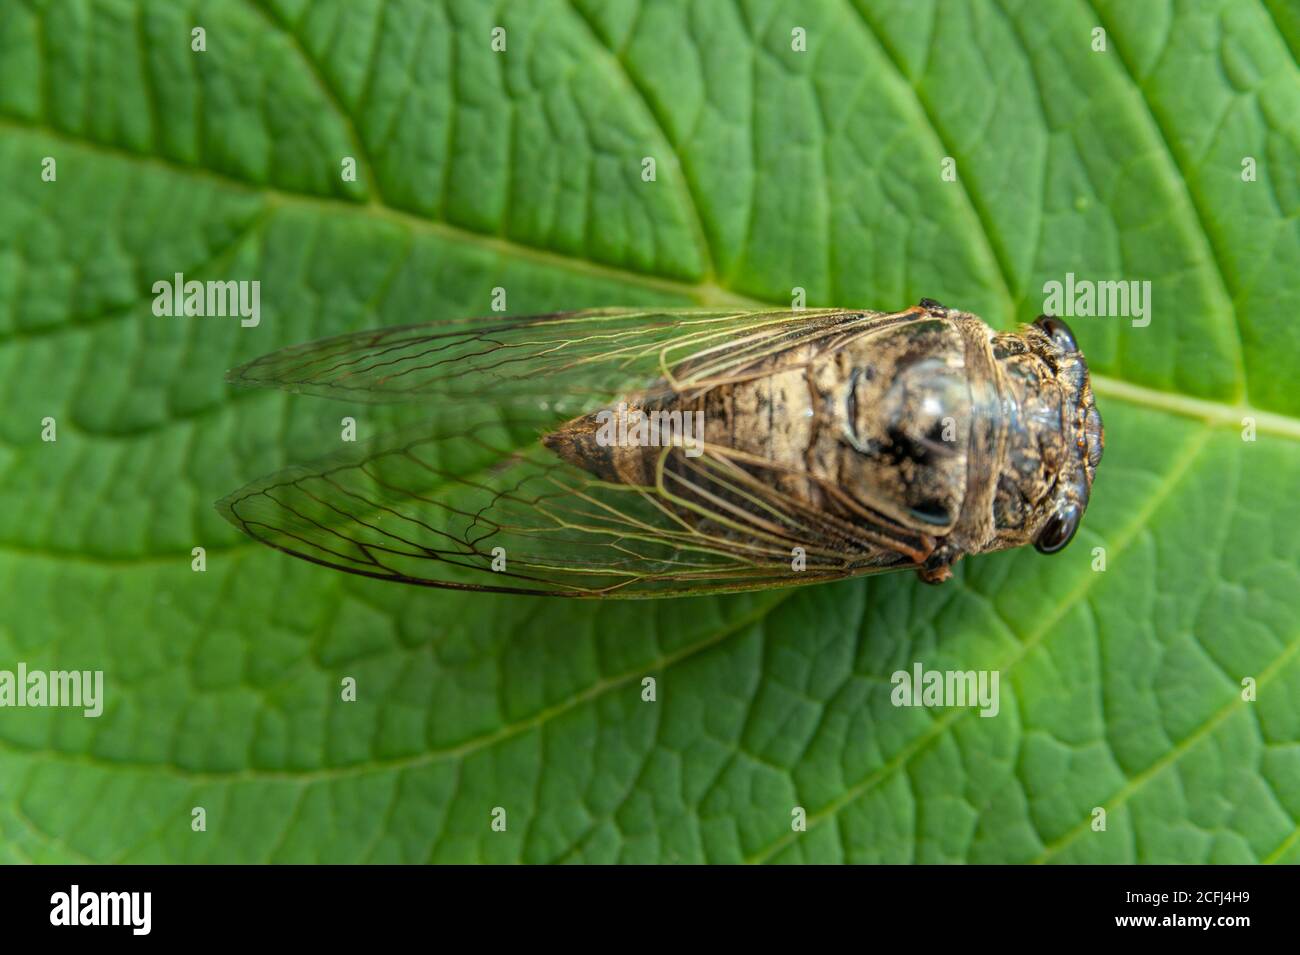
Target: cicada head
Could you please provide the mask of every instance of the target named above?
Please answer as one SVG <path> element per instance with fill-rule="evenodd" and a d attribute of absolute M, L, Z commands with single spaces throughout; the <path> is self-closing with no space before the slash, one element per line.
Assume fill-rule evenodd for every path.
<path fill-rule="evenodd" d="M 1016 413 L 1011 416 L 1006 452 L 993 507 L 997 533 L 1005 544 L 1032 541 L 1040 552 L 1048 554 L 1062 550 L 1072 539 L 1088 505 L 1093 480 L 1103 452 L 1103 427 L 1091 388 L 1087 364 L 1069 328 L 1060 318 L 1041 316 L 1034 324 L 1022 327 L 1017 333 L 994 336 L 993 348 Z"/>

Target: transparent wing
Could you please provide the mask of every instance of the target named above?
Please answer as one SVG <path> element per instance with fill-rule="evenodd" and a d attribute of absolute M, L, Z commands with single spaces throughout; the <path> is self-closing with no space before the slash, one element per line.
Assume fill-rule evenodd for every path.
<path fill-rule="evenodd" d="M 923 559 L 933 544 L 856 507 L 836 486 L 802 498 L 777 490 L 801 476 L 775 474 L 771 462 L 747 458 L 733 449 L 708 445 L 694 458 L 675 446 L 662 450 L 652 479 L 634 485 L 600 479 L 540 445 L 547 417 L 576 415 L 618 395 L 651 388 L 690 395 L 809 363 L 866 334 L 925 315 L 920 308 L 893 313 L 840 310 L 686 311 L 605 309 L 508 319 L 465 319 L 357 333 L 281 350 L 231 371 L 231 381 L 374 402 L 426 400 L 433 407 L 507 408 L 530 422 L 530 430 L 495 422 L 472 427 L 434 423 L 416 438 L 373 446 L 364 454 L 262 479 L 218 503 L 222 513 L 246 534 L 296 556 L 353 573 L 428 586 L 543 594 L 640 597 L 750 589 L 812 582 L 911 565 Z"/>
<path fill-rule="evenodd" d="M 231 382 L 360 401 L 385 402 L 431 399 L 489 403 L 540 402 L 599 400 L 661 380 L 683 393 L 766 373 L 762 360 L 775 354 L 799 355 L 798 345 L 817 344 L 820 351 L 836 349 L 862 333 L 925 314 L 919 308 L 893 314 L 845 310 L 775 310 L 769 311 L 600 309 L 515 318 L 477 318 L 450 320 L 343 335 L 274 352 L 228 372 Z"/>
<path fill-rule="evenodd" d="M 600 480 L 534 444 L 516 450 L 517 432 L 498 424 L 424 437 L 311 469 L 292 469 L 249 485 L 217 504 L 224 516 L 255 539 L 306 560 L 364 576 L 435 587 L 577 597 L 654 597 L 755 589 L 819 582 L 883 570 L 915 566 L 926 545 L 905 531 L 798 504 L 777 491 L 764 463 L 744 460 L 725 448 L 707 447 L 700 457 L 689 457 L 679 448 L 664 448 L 653 484 L 633 486 Z"/>

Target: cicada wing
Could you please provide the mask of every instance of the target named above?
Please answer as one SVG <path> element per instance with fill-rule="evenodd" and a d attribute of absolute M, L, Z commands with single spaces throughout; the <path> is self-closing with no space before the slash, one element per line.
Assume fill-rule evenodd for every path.
<path fill-rule="evenodd" d="M 481 427 L 372 450 L 360 459 L 286 471 L 246 486 L 218 504 L 224 516 L 255 539 L 298 557 L 355 574 L 434 587 L 577 597 L 654 597 L 758 589 L 823 581 L 912 564 L 907 557 L 856 535 L 849 523 L 795 504 L 747 466 L 712 448 L 694 459 L 677 447 L 662 450 L 654 485 L 636 486 L 601 481 L 536 444 L 517 451 L 509 435 Z"/>
<path fill-rule="evenodd" d="M 844 490 L 836 482 L 728 447 L 707 444 L 698 457 L 679 452 L 662 457 L 656 483 L 661 493 L 678 505 L 699 514 L 712 526 L 726 525 L 744 535 L 760 535 L 776 540 L 790 552 L 797 550 L 823 567 L 846 561 L 856 573 L 871 569 L 897 569 L 918 565 L 933 549 L 933 541 L 897 523 Z"/>
<path fill-rule="evenodd" d="M 821 355 L 882 322 L 903 321 L 924 314 L 918 309 L 892 314 L 844 310 L 773 310 L 769 311 L 597 309 L 517 318 L 458 319 L 348 334 L 277 351 L 229 371 L 227 378 L 233 382 L 366 402 L 388 402 L 427 399 L 500 405 L 567 402 L 570 411 L 661 380 L 679 392 L 706 388 L 758 374 L 765 357 L 784 352 L 798 362 L 802 345 L 817 345 Z"/>

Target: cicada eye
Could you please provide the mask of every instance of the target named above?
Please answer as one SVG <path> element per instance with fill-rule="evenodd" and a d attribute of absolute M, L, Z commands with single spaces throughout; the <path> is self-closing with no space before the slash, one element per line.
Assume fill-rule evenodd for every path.
<path fill-rule="evenodd" d="M 1034 545 L 1037 550 L 1044 554 L 1053 554 L 1065 548 L 1074 536 L 1080 521 L 1082 512 L 1078 506 L 1071 504 L 1059 512 L 1052 515 L 1039 534 Z"/>
<path fill-rule="evenodd" d="M 1076 340 L 1072 332 L 1066 323 L 1058 317 L 1046 315 L 1040 315 L 1034 323 L 1053 339 L 1062 349 L 1068 352 L 1077 352 L 1078 348 Z"/>

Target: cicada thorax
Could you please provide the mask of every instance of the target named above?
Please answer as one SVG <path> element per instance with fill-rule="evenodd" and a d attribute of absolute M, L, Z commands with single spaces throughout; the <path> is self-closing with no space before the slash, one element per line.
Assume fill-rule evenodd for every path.
<path fill-rule="evenodd" d="M 946 536 L 958 524 L 969 489 L 972 416 L 974 409 L 966 345 L 958 325 L 946 318 L 927 318 L 870 337 L 847 348 L 839 358 L 848 375 L 843 387 L 842 441 L 847 452 L 840 476 L 867 505 L 909 528 L 933 537 Z"/>

